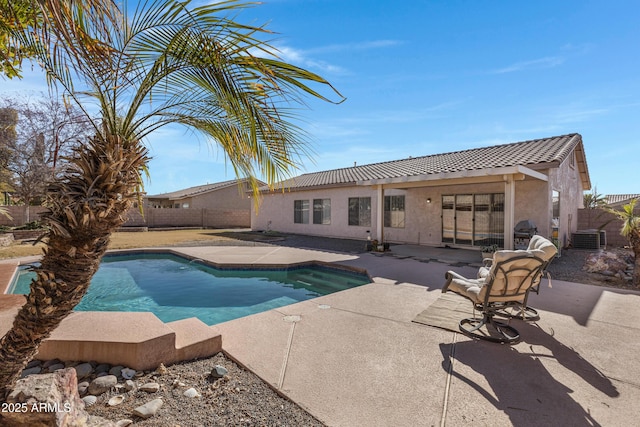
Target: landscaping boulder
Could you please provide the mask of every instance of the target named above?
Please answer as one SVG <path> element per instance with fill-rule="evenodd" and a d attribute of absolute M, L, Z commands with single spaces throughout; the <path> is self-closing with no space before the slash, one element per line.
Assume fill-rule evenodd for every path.
<path fill-rule="evenodd" d="M 7 427 L 52 427 L 99 426 L 108 427 L 116 424 L 102 418 L 89 416 L 84 409 L 84 403 L 80 398 L 77 391 L 77 380 L 75 368 L 60 369 L 53 373 L 41 375 L 32 375 L 18 381 L 15 387 L 6 400 L 6 408 L 11 410 L 3 411 L 0 424 Z"/>
<path fill-rule="evenodd" d="M 586 257 L 583 269 L 589 272 L 602 274 L 608 276 L 623 276 L 629 267 L 628 261 L 625 256 L 614 252 L 599 251 L 590 254 Z"/>

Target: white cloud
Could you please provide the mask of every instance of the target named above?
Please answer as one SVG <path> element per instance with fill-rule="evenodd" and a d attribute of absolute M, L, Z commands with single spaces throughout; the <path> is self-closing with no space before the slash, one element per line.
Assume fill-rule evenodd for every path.
<path fill-rule="evenodd" d="M 337 74 L 348 74 L 348 70 L 342 67 L 317 58 L 317 54 L 331 53 L 360 50 L 379 49 L 394 46 L 402 42 L 394 40 L 375 40 L 369 41 L 330 45 L 307 49 L 298 49 L 282 44 L 274 44 L 273 48 L 276 49 L 272 52 L 266 52 L 255 49 L 251 50 L 251 54 L 262 57 L 271 55 L 287 62 L 312 70 L 319 70 L 324 73 Z"/>
<path fill-rule="evenodd" d="M 361 50 L 365 50 L 386 48 L 396 46 L 403 43 L 398 40 L 382 39 L 384 40 L 378 40 L 358 42 L 335 44 L 313 48 L 306 51 L 309 53 L 316 53 L 339 52 Z"/>
<path fill-rule="evenodd" d="M 509 65 L 509 66 L 491 71 L 492 74 L 501 74 L 522 71 L 532 69 L 543 69 L 556 67 L 564 62 L 564 58 L 556 56 L 551 56 L 533 60 L 519 62 Z"/>

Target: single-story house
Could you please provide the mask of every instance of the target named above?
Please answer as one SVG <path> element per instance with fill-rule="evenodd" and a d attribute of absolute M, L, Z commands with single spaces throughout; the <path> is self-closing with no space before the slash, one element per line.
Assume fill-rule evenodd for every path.
<path fill-rule="evenodd" d="M 192 227 L 213 228 L 250 227 L 251 207 L 253 202 L 248 193 L 250 187 L 249 180 L 232 180 L 192 187 L 168 193 L 145 196 L 142 214 L 136 205 L 127 212 L 127 220 L 123 227 Z M 265 185 L 259 181 L 258 185 Z"/>
<path fill-rule="evenodd" d="M 191 187 L 173 192 L 145 196 L 145 203 L 148 207 L 157 208 L 194 209 L 249 209 L 252 202 L 247 193 L 250 189 L 248 180 L 244 179 L 239 181 L 234 179 L 227 181 Z"/>
<path fill-rule="evenodd" d="M 251 227 L 255 230 L 267 230 L 332 237 L 363 239 L 371 238 L 383 242 L 442 246 L 476 247 L 494 243 L 509 250 L 515 248 L 514 228 L 521 220 L 530 220 L 536 225 L 538 234 L 555 239 L 564 247 L 577 227 L 577 212 L 582 206 L 583 192 L 591 187 L 581 134 L 566 135 L 364 165 L 304 174 L 279 183 L 276 190 L 263 189 L 258 211 L 252 204 Z"/>

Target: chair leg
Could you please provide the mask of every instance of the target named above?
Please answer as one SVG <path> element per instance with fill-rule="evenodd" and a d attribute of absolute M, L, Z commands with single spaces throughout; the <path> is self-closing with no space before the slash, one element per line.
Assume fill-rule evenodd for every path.
<path fill-rule="evenodd" d="M 501 343 L 515 343 L 519 341 L 520 335 L 518 331 L 513 327 L 503 322 L 497 321 L 493 319 L 493 314 L 484 313 L 482 318 L 470 318 L 462 319 L 459 323 L 459 328 L 463 334 L 478 339 Z M 481 331 L 484 326 L 485 331 Z"/>
<path fill-rule="evenodd" d="M 540 316 L 536 309 L 523 304 L 521 305 L 506 307 L 498 313 L 510 318 L 518 318 L 524 321 L 535 321 L 540 320 Z"/>
<path fill-rule="evenodd" d="M 539 312 L 538 314 L 537 310 L 527 305 L 528 301 L 529 292 L 527 292 L 522 302 L 520 303 L 515 302 L 509 303 L 503 308 L 497 311 L 498 314 L 510 318 L 519 318 L 524 321 L 536 321 L 540 319 Z"/>

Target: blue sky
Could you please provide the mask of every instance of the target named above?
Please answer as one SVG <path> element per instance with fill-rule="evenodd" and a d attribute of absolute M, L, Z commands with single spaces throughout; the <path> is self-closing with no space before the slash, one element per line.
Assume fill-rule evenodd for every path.
<path fill-rule="evenodd" d="M 314 159 L 305 159 L 302 173 L 439 153 L 578 132 L 582 134 L 592 183 L 600 194 L 640 193 L 638 154 L 640 127 L 640 26 L 640 2 L 634 1 L 452 1 L 268 0 L 263 4 L 240 13 L 238 20 L 256 25 L 268 22 L 283 59 L 325 76 L 348 100 L 337 106 L 309 99 L 309 109 L 300 111 L 301 123 L 313 139 Z M 166 128 L 151 136 L 148 141 L 153 159 L 150 164 L 151 180 L 146 183 L 147 193 L 154 194 L 235 178 L 220 151 L 178 128 Z M 0 93 L 25 93 L 44 87 L 42 78 L 30 72 L 22 82 L 0 80 Z"/>

